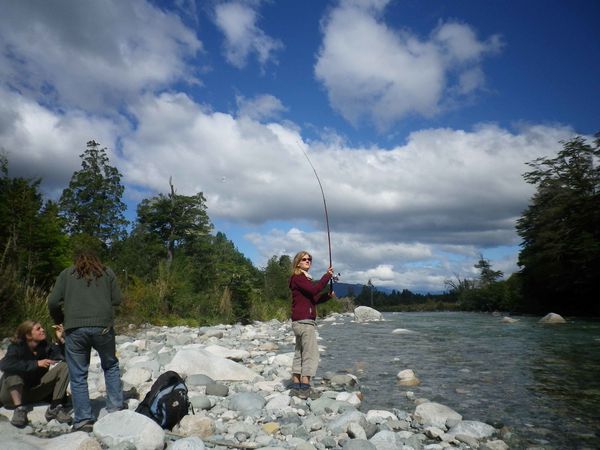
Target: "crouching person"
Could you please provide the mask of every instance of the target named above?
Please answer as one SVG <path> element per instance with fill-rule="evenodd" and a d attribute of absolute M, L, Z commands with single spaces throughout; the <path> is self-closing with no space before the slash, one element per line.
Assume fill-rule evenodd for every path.
<path fill-rule="evenodd" d="M 28 424 L 28 405 L 35 402 L 49 401 L 50 405 L 46 411 L 45 416 L 48 421 L 55 419 L 62 423 L 71 423 L 71 417 L 65 407 L 67 399 L 66 392 L 69 381 L 67 365 L 64 360 L 63 351 L 64 344 L 63 331 L 61 326 L 56 327 L 56 336 L 59 344 L 48 342 L 44 328 L 40 323 L 30 320 L 26 320 L 17 327 L 15 334 L 5 356 L 0 362 L 0 369 L 3 373 L 0 383 L 0 401 L 5 407 L 14 408 L 11 424 L 22 429 Z"/>

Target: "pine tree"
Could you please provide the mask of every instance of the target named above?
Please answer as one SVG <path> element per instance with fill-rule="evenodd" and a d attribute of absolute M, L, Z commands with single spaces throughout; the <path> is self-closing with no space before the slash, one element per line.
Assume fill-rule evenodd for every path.
<path fill-rule="evenodd" d="M 106 151 L 95 140 L 87 141 L 87 147 L 84 153 L 80 155 L 82 162 L 82 169 L 74 173 L 67 188 L 63 192 L 59 202 L 60 212 L 66 223 L 65 228 L 70 235 L 83 234 L 96 238 L 106 246 L 110 246 L 114 242 L 123 238 L 126 234 L 127 221 L 124 216 L 126 206 L 121 200 L 124 190 L 121 184 L 121 175 L 117 168 L 110 165 Z"/>

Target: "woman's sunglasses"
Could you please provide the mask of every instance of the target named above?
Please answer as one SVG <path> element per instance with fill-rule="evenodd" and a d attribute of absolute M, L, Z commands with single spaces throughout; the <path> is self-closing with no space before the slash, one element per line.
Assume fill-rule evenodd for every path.
<path fill-rule="evenodd" d="M 304 262 L 312 262 L 312 258 L 310 258 L 304 257 L 306 258 L 301 258 L 301 261 Z"/>

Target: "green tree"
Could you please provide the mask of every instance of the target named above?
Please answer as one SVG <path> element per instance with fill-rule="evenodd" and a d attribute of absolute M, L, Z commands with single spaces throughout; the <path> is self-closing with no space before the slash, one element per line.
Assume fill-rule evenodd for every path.
<path fill-rule="evenodd" d="M 519 261 L 523 295 L 531 309 L 580 314 L 600 314 L 599 303 L 593 299 L 597 298 L 596 282 L 600 269 L 600 168 L 598 164 L 600 156 L 600 134 L 592 144 L 581 137 L 577 137 L 563 144 L 563 148 L 555 158 L 539 158 L 527 164 L 534 169 L 524 175 L 525 180 L 538 188 L 529 206 L 518 221 L 517 230 L 523 240 Z"/>
<path fill-rule="evenodd" d="M 149 199 L 144 199 L 138 206 L 137 210 L 138 222 L 142 230 L 147 234 L 158 238 L 164 245 L 167 264 L 172 262 L 176 247 L 187 247 L 190 251 L 193 246 L 198 243 L 210 233 L 212 226 L 206 211 L 205 198 L 201 192 L 191 196 L 176 194 L 173 186 L 171 183 L 171 191 L 168 195 L 160 194 Z"/>
<path fill-rule="evenodd" d="M 8 176 L 8 162 L 5 156 L 2 156 L 0 167 L 2 175 L 0 179 L 0 246 L 2 253 L 0 257 L 0 266 L 12 266 L 17 272 L 18 279 L 23 281 L 27 285 L 38 284 L 45 288 L 52 282 L 57 273 L 68 264 L 68 240 L 61 230 L 61 222 L 55 202 L 48 201 L 44 204 L 40 188 L 40 179 L 13 178 Z"/>
<path fill-rule="evenodd" d="M 496 282 L 503 277 L 503 271 L 498 271 L 492 270 L 491 265 L 489 260 L 484 258 L 482 254 L 480 254 L 480 258 L 478 262 L 473 266 L 480 270 L 479 283 L 480 287 L 488 286 Z"/>
<path fill-rule="evenodd" d="M 264 296 L 266 301 L 283 300 L 288 300 L 290 291 L 288 286 L 291 270 L 292 262 L 290 256 L 284 255 L 278 257 L 275 255 L 270 258 L 264 270 Z"/>
<path fill-rule="evenodd" d="M 126 206 L 121 200 L 124 190 L 121 181 L 121 175 L 117 168 L 110 165 L 106 151 L 96 141 L 92 140 L 86 143 L 86 150 L 79 156 L 82 160 L 82 168 L 74 173 L 67 188 L 63 191 L 59 203 L 60 211 L 65 220 L 65 228 L 70 235 L 85 234 L 96 238 L 107 247 L 126 236 L 126 227 L 128 223 L 124 216 Z"/>
<path fill-rule="evenodd" d="M 68 265 L 68 237 L 63 234 L 60 218 L 58 217 L 56 204 L 52 202 L 43 203 L 43 199 L 39 189 L 40 179 L 13 178 L 8 175 L 8 159 L 0 153 L 0 324 L 10 327 L 27 317 L 42 320 L 48 316 L 45 304 L 45 290 L 53 281 L 57 273 Z"/>

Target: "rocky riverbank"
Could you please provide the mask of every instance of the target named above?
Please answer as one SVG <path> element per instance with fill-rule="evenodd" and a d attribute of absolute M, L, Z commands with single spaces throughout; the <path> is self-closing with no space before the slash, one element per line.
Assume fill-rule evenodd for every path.
<path fill-rule="evenodd" d="M 228 325 L 201 328 L 144 326 L 130 329 L 116 338 L 125 391 L 137 391 L 137 398 L 127 399 L 127 410 L 107 414 L 103 409 L 105 389 L 99 359 L 93 354 L 89 377 L 90 394 L 98 418 L 92 433 L 71 432 L 69 426 L 44 419 L 45 405 L 34 406 L 29 415 L 30 425 L 21 431 L 9 424 L 12 411 L 0 407 L 0 448 L 25 450 L 36 449 L 56 450 L 75 449 L 182 449 L 191 450 L 214 449 L 285 449 L 408 450 L 456 448 L 465 449 L 499 450 L 508 448 L 511 433 L 474 420 L 465 420 L 457 411 L 406 392 L 407 397 L 414 399 L 415 410 L 361 410 L 360 379 L 349 373 L 328 373 L 316 380 L 313 387 L 319 398 L 304 400 L 290 395 L 288 386 L 293 353 L 293 336 L 290 322 L 271 321 L 244 326 Z M 133 412 L 158 375 L 167 370 L 175 370 L 186 378 L 193 410 L 172 432 L 166 432 L 149 419 Z M 341 317 L 333 315 L 322 322 L 321 327 L 333 324 Z M 354 316 L 358 320 L 379 320 L 378 315 Z M 5 340 L 0 351 L 0 358 L 9 343 Z M 406 385 L 399 384 L 397 389 L 407 389 Z"/>

